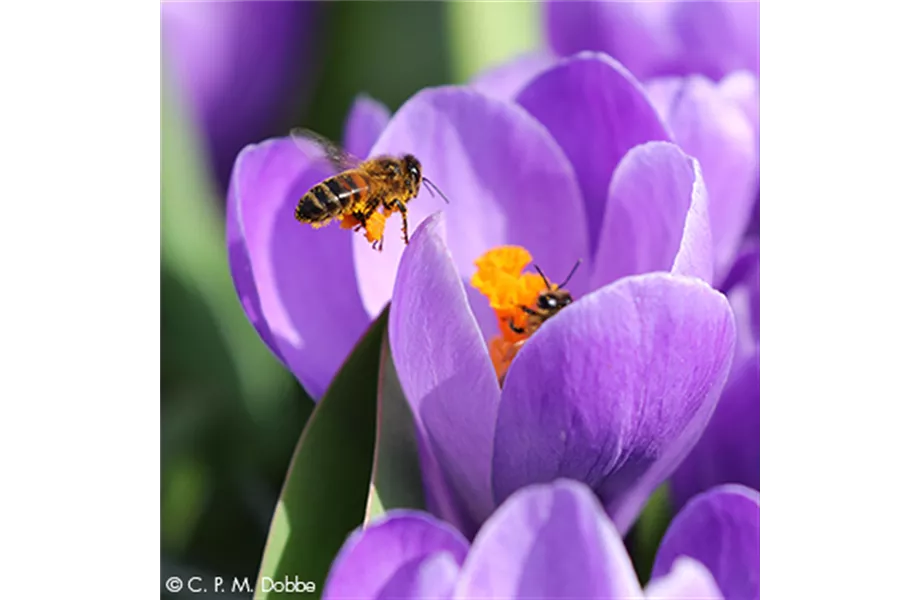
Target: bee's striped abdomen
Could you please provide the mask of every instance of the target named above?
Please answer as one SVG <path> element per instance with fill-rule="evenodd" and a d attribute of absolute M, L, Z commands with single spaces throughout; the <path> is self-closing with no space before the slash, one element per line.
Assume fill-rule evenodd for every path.
<path fill-rule="evenodd" d="M 312 188 L 299 202 L 296 212 L 296 217 L 299 221 L 315 223 L 327 220 L 348 212 L 349 207 L 357 201 L 360 201 L 369 189 L 369 182 L 365 177 L 355 170 L 350 170 L 325 180 Z"/>

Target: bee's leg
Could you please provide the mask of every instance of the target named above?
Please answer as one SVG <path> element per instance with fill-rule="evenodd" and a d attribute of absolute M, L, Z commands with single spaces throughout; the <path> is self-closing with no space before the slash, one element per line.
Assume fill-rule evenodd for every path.
<path fill-rule="evenodd" d="M 539 313 L 535 311 L 529 307 L 525 305 L 521 305 L 520 307 L 522 311 L 523 311 L 527 314 L 533 316 L 537 316 Z"/>
<path fill-rule="evenodd" d="M 525 333 L 525 329 L 517 327 L 514 322 L 513 318 L 509 318 L 508 321 L 509 327 L 512 331 L 516 333 L 521 334 Z"/>
<path fill-rule="evenodd" d="M 368 216 L 362 212 L 358 211 L 358 212 L 351 213 L 358 222 L 359 224 L 352 230 L 358 233 L 362 228 L 366 229 L 366 224 Z"/>
<path fill-rule="evenodd" d="M 409 242 L 408 230 L 407 209 L 404 203 L 397 199 L 395 203 L 398 210 L 400 211 L 402 219 L 402 232 L 404 241 L 407 246 Z"/>

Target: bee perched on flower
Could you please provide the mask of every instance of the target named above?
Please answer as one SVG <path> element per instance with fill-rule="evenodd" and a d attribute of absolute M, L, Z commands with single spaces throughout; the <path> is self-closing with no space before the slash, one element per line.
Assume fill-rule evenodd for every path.
<path fill-rule="evenodd" d="M 546 321 L 572 302 L 572 295 L 564 288 L 580 264 L 580 260 L 561 284 L 551 284 L 539 267 L 534 264 L 537 274 L 523 272 L 524 268 L 533 261 L 528 251 L 520 246 L 504 246 L 488 251 L 475 261 L 478 270 L 473 274 L 470 284 L 487 298 L 497 317 L 500 333 L 489 342 L 490 356 L 501 384 L 511 361 L 525 341 Z"/>

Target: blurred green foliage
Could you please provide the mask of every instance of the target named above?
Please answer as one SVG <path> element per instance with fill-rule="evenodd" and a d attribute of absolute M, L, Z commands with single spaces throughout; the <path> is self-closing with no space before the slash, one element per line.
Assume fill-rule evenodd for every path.
<path fill-rule="evenodd" d="M 222 189 L 225 182 L 210 181 L 197 130 L 164 82 L 161 100 L 161 530 L 162 571 L 167 574 L 256 578 L 271 521 L 296 444 L 315 404 L 269 351 L 242 312 L 230 277 L 225 243 Z M 345 118 L 357 93 L 366 93 L 394 110 L 423 87 L 465 82 L 479 70 L 540 46 L 539 4 L 524 2 L 359 2 L 325 2 L 312 31 L 316 59 L 294 74 L 303 93 L 292 94 L 289 114 L 279 115 L 274 135 L 285 135 L 291 126 L 306 126 L 337 140 L 341 138 Z"/>

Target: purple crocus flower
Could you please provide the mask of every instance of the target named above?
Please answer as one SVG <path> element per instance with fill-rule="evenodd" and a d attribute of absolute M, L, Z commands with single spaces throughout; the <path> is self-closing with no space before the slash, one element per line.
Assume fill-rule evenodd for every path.
<path fill-rule="evenodd" d="M 680 211 L 667 203 L 685 201 L 687 225 L 669 233 L 664 222 L 657 223 L 665 237 L 642 241 L 631 256 L 625 252 L 617 262 L 595 263 L 587 280 L 609 280 L 616 266 L 646 274 L 623 276 L 582 296 L 546 323 L 528 340 L 513 361 L 501 388 L 445 236 L 441 215 L 430 216 L 417 232 L 401 261 L 390 314 L 389 338 L 394 364 L 416 423 L 421 464 L 430 510 L 471 536 L 501 502 L 521 487 L 562 477 L 585 482 L 593 489 L 620 530 L 627 531 L 652 491 L 669 476 L 694 445 L 709 420 L 728 375 L 735 338 L 733 316 L 725 298 L 698 277 L 689 276 L 703 262 L 707 247 L 694 221 L 692 162 L 670 144 L 654 144 L 638 148 L 624 160 L 627 196 L 621 215 L 635 223 Z M 670 176 L 676 186 L 649 198 L 647 191 Z M 638 267 L 646 256 L 655 257 L 646 269 Z M 678 250 L 668 257 L 668 245 Z M 609 234 L 604 241 L 623 238 Z"/>
<path fill-rule="evenodd" d="M 291 104 L 292 94 L 310 68 L 305 56 L 318 6 L 316 2 L 235 1 L 161 2 L 162 42 L 166 75 L 178 89 L 179 97 L 201 130 L 217 181 L 222 188 L 226 185 L 234 159 L 244 146 L 269 134 L 274 126 L 279 125 L 278 113 Z"/>
<path fill-rule="evenodd" d="M 388 125 L 385 109 L 370 110 L 375 115 L 364 119 L 360 102 L 347 123 L 348 135 L 362 137 L 364 146 L 346 145 L 356 155 L 411 151 L 421 158 L 424 171 L 454 200 L 447 210 L 451 246 L 465 282 L 474 273 L 473 260 L 490 247 L 513 242 L 529 249 L 548 274 L 566 273 L 578 258 L 590 259 L 597 253 L 614 169 L 632 147 L 653 140 L 670 140 L 672 136 L 637 81 L 610 57 L 587 53 L 554 64 L 527 85 L 516 102 L 494 98 L 489 85 L 427 89 L 410 99 Z M 314 230 L 300 226 L 288 218 L 298 198 L 309 186 L 333 172 L 319 155 L 307 159 L 286 137 L 249 147 L 239 154 L 229 195 L 228 229 L 232 271 L 245 309 L 266 342 L 314 397 L 320 395 L 358 337 L 391 297 L 402 245 L 392 233 L 382 256 L 370 250 L 362 236 L 347 236 L 334 227 Z M 642 233 L 623 232 L 604 249 L 614 277 L 627 274 L 620 257 L 643 251 L 636 245 L 660 237 L 655 224 L 620 221 L 609 227 L 647 227 Z M 717 248 L 736 248 L 745 232 L 731 219 L 716 216 L 737 209 L 709 199 L 706 211 L 715 222 L 732 224 L 732 228 L 710 230 Z M 410 204 L 410 230 L 443 203 L 424 194 Z M 470 301 L 487 335 L 497 331 L 486 301 L 475 294 Z M 570 284 L 579 292 L 588 287 L 583 268 Z M 717 178 L 731 174 L 717 170 L 706 186 L 724 190 Z M 731 267 L 726 250 L 721 270 Z M 671 226 L 683 224 L 680 210 Z M 593 280 L 592 288 L 608 282 Z"/>
<path fill-rule="evenodd" d="M 751 253 L 759 253 L 759 7 L 757 3 L 685 2 L 628 3 L 622 2 L 549 2 L 544 13 L 552 50 L 525 55 L 481 74 L 473 83 L 476 88 L 495 97 L 514 100 L 533 79 L 564 55 L 586 49 L 603 51 L 622 61 L 638 77 L 675 143 L 699 161 L 707 183 L 713 230 L 724 233 L 716 241 L 716 283 L 721 290 L 730 291 L 729 272 L 745 269 Z M 697 450 L 689 456 L 672 482 L 673 501 L 679 506 L 692 494 L 717 483 L 734 481 L 757 487 L 759 480 L 759 352 L 751 353 L 741 345 L 725 395 Z"/>
<path fill-rule="evenodd" d="M 395 510 L 349 536 L 330 570 L 323 593 L 324 599 L 387 598 L 415 599 L 452 598 L 602 598 L 608 600 L 642 599 L 755 600 L 759 597 L 759 498 L 757 493 L 740 487 L 719 487 L 695 498 L 675 519 L 660 545 L 651 581 L 643 591 L 615 526 L 608 518 L 588 487 L 573 481 L 559 480 L 550 484 L 531 486 L 515 493 L 491 516 L 471 544 L 456 529 L 421 512 Z"/>
<path fill-rule="evenodd" d="M 727 236 L 739 240 L 744 231 L 710 228 L 710 215 L 725 208 L 711 204 L 699 163 L 678 148 L 639 84 L 618 63 L 603 55 L 585 53 L 559 62 L 527 84 L 512 102 L 465 87 L 433 88 L 416 93 L 385 125 L 369 154 L 413 152 L 420 160 L 424 171 L 451 199 L 450 206 L 424 194 L 410 204 L 410 230 L 414 231 L 408 250 L 392 232 L 382 254 L 372 250 L 363 237 L 332 227 L 316 230 L 298 225 L 292 215 L 299 195 L 331 172 L 319 154 L 308 158 L 287 139 L 270 140 L 247 149 L 238 157 L 229 199 L 228 229 L 231 269 L 244 307 L 261 336 L 316 398 L 361 333 L 392 297 L 389 333 L 394 363 L 418 427 L 422 465 L 431 511 L 472 535 L 498 505 L 519 487 L 567 476 L 590 484 L 620 529 L 626 531 L 652 490 L 670 475 L 703 432 L 728 375 L 736 338 L 728 300 L 710 286 L 717 265 L 713 252 Z M 475 259 L 488 249 L 511 244 L 525 247 L 550 278 L 561 278 L 579 258 L 584 263 L 567 286 L 577 300 L 535 333 L 512 363 L 501 390 L 484 343 L 499 330 L 488 301 L 470 286 Z M 366 140 L 377 136 L 382 118 L 350 119 Z M 421 221 L 438 209 L 444 212 L 416 231 Z"/>

